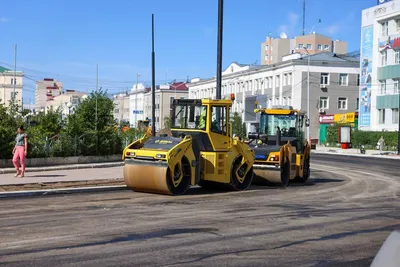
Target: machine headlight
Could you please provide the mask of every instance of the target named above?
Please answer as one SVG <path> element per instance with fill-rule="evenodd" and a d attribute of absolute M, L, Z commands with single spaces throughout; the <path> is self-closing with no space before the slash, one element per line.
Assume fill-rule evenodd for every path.
<path fill-rule="evenodd" d="M 272 154 L 270 158 L 270 161 L 279 161 L 279 155 Z"/>
<path fill-rule="evenodd" d="M 162 159 L 166 158 L 166 155 L 164 154 L 156 154 L 156 158 L 158 159 Z"/>
<path fill-rule="evenodd" d="M 130 151 L 126 152 L 125 156 L 126 155 L 128 157 L 134 157 L 135 156 L 135 152 L 128 152 Z"/>

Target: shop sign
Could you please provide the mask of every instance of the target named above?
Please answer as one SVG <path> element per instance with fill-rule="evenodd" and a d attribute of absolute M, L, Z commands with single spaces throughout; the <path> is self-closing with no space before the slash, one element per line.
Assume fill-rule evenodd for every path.
<path fill-rule="evenodd" d="M 334 122 L 339 124 L 350 123 L 354 123 L 355 121 L 355 112 L 350 112 L 352 113 L 339 114 L 335 114 L 334 117 Z"/>
<path fill-rule="evenodd" d="M 330 124 L 334 122 L 334 115 L 319 115 L 319 120 L 320 124 Z"/>

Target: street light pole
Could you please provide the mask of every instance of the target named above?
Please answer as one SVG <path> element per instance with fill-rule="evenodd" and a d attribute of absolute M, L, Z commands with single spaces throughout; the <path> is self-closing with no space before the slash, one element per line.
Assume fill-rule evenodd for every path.
<path fill-rule="evenodd" d="M 307 114 L 308 118 L 307 135 L 307 140 L 311 145 L 310 134 L 310 60 L 311 56 L 306 47 L 303 47 L 306 52 L 307 52 L 308 56 L 308 63 L 307 80 Z"/>
<path fill-rule="evenodd" d="M 17 53 L 17 44 L 15 44 L 14 51 L 14 72 L 13 89 L 12 106 L 12 110 L 14 116 L 15 110 L 15 102 L 16 86 L 16 69 Z"/>
<path fill-rule="evenodd" d="M 137 74 L 137 80 L 135 94 L 135 111 L 134 109 L 135 113 L 135 128 L 136 128 L 138 124 L 137 121 L 137 100 L 138 94 L 137 94 L 139 74 Z"/>

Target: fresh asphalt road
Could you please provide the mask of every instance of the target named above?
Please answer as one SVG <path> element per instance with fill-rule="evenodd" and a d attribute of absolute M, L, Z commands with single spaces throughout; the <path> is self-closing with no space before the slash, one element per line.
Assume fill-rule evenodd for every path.
<path fill-rule="evenodd" d="M 102 193 L 67 195 L 0 200 L 0 265 L 11 266 L 368 266 L 384 241 L 392 231 L 400 228 L 400 194 L 399 161 L 328 155 L 313 155 L 312 166 L 312 177 L 304 185 L 295 184 L 285 189 L 274 187 L 253 187 L 245 192 L 211 192 L 196 188 L 190 189 L 186 196 L 174 197 L 125 191 Z"/>

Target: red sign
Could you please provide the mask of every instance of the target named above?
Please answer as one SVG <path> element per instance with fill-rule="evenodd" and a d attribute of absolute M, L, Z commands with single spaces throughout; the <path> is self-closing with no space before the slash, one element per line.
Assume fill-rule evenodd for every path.
<path fill-rule="evenodd" d="M 331 115 L 319 115 L 319 120 L 320 124 L 330 124 L 334 122 L 334 116 L 333 114 Z"/>

